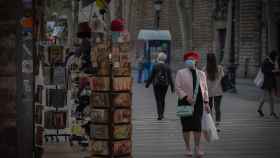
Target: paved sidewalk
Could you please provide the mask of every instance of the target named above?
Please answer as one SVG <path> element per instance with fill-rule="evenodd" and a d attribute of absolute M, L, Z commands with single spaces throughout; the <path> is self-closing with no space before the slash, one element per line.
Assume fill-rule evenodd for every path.
<path fill-rule="evenodd" d="M 237 86 L 238 90 L 238 94 L 225 94 L 222 104 L 223 120 L 221 127 L 220 140 L 212 143 L 203 142 L 206 153 L 205 158 L 280 158 L 280 134 L 280 120 L 276 120 L 267 116 L 260 118 L 256 112 L 258 95 L 260 91 L 255 91 L 256 88 L 247 84 L 241 84 Z M 167 118 L 162 121 L 157 121 L 155 101 L 153 97 L 152 88 L 145 89 L 143 84 L 134 84 L 133 113 L 133 123 L 134 127 L 133 134 L 133 152 L 135 158 L 184 158 L 184 146 L 180 123 L 175 114 L 176 100 L 175 94 L 168 93 L 166 100 L 167 104 L 165 117 Z M 268 115 L 268 106 L 264 106 L 264 112 Z"/>
<path fill-rule="evenodd" d="M 225 94 L 222 104 L 223 120 L 221 127 L 220 140 L 212 143 L 202 142 L 206 153 L 205 158 L 280 158 L 280 134 L 280 120 L 276 120 L 266 115 L 263 119 L 257 115 L 256 110 L 258 102 L 257 101 L 261 93 L 261 91 L 257 88 L 248 80 L 238 80 L 237 88 L 238 92 L 237 94 Z M 176 95 L 169 92 L 168 93 L 166 101 L 167 105 L 165 114 L 166 118 L 162 121 L 157 121 L 155 101 L 154 98 L 152 88 L 146 89 L 143 84 L 139 84 L 135 83 L 133 90 L 133 158 L 185 158 L 184 146 L 180 123 L 175 114 L 176 104 Z M 86 155 L 77 148 L 71 148 L 67 142 L 66 144 L 46 145 L 45 158 L 82 158 Z M 264 112 L 268 115 L 268 106 L 264 106 Z M 279 113 L 279 108 L 277 110 Z"/>
<path fill-rule="evenodd" d="M 58 143 L 48 144 L 44 145 L 45 150 L 44 153 L 43 158 L 86 158 L 84 157 L 88 156 L 88 152 L 84 151 L 77 145 L 75 144 L 72 148 L 69 143 L 70 142 L 65 142 L 63 143 Z"/>

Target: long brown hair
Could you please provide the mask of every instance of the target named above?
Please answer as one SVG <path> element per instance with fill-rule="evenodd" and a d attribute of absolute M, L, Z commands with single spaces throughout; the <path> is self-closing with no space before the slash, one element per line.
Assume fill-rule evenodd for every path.
<path fill-rule="evenodd" d="M 207 56 L 207 63 L 206 68 L 207 78 L 212 81 L 216 79 L 218 75 L 218 67 L 216 57 L 214 53 L 208 53 Z"/>

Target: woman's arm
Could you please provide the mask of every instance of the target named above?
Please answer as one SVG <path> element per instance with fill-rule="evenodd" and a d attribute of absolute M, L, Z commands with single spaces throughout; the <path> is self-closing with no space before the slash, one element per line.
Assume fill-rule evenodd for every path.
<path fill-rule="evenodd" d="M 264 63 L 262 65 L 262 72 L 266 75 L 273 75 L 273 71 L 272 73 L 273 68 L 272 64 L 266 61 L 264 61 Z"/>
<path fill-rule="evenodd" d="M 223 66 L 220 66 L 220 73 L 222 79 L 225 75 Z"/>
<path fill-rule="evenodd" d="M 207 83 L 207 78 L 204 72 L 202 72 L 202 76 L 203 78 L 202 82 L 205 82 L 203 83 L 204 87 L 204 91 L 205 89 L 204 94 L 204 99 L 203 97 L 204 101 L 203 99 L 204 102 L 209 102 L 208 88 Z"/>
<path fill-rule="evenodd" d="M 202 93 L 204 93 L 203 97 L 204 107 L 205 111 L 209 113 L 210 112 L 209 101 L 208 89 L 207 82 L 207 78 L 204 72 L 202 72 L 202 73 L 201 77 L 202 75 L 202 80 L 199 80 L 203 82 L 204 88 L 203 86 L 204 92 Z"/>
<path fill-rule="evenodd" d="M 182 99 L 186 97 L 187 95 L 183 89 L 183 83 L 182 85 L 183 79 L 181 75 L 181 73 L 179 70 L 176 75 L 175 84 L 175 89 L 177 94 L 180 99 Z"/>

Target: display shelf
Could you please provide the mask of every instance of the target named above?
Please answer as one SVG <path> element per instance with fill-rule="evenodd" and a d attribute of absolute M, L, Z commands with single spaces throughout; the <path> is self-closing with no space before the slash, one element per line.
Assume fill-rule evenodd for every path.
<path fill-rule="evenodd" d="M 132 109 L 132 105 L 125 107 L 120 107 L 113 105 L 113 109 L 116 110 L 126 110 L 124 109 L 131 110 Z"/>
<path fill-rule="evenodd" d="M 106 107 L 94 106 L 90 105 L 93 109 L 100 110 L 108 110 L 108 107 Z"/>
<path fill-rule="evenodd" d="M 123 157 L 128 158 L 132 158 L 131 154 L 124 154 L 122 155 L 113 155 L 113 157 L 111 158 L 122 158 Z M 94 157 L 98 158 L 100 157 L 104 158 L 108 158 L 108 155 L 95 154 L 91 157 L 96 158 Z"/>
<path fill-rule="evenodd" d="M 131 90 L 92 90 L 93 93 L 110 93 L 108 92 L 117 93 L 131 93 Z"/>
<path fill-rule="evenodd" d="M 117 126 L 120 125 L 132 125 L 132 121 L 131 121 L 127 123 L 112 123 L 112 124 Z"/>
<path fill-rule="evenodd" d="M 113 109 L 115 110 L 120 109 L 132 109 L 132 105 L 126 106 L 128 107 L 122 107 L 113 105 Z M 107 107 L 92 106 L 91 104 L 92 109 L 101 110 L 106 110 L 109 108 Z"/>
<path fill-rule="evenodd" d="M 93 93 L 106 93 L 110 92 L 110 90 L 92 90 Z"/>
<path fill-rule="evenodd" d="M 35 147 L 39 147 L 42 148 L 44 146 L 42 145 L 35 144 Z"/>
<path fill-rule="evenodd" d="M 102 138 L 90 137 L 96 141 L 107 141 L 105 142 L 109 141 L 109 138 L 105 139 L 107 138 Z"/>
<path fill-rule="evenodd" d="M 44 106 L 45 112 L 50 111 L 56 111 L 56 107 L 48 106 Z M 68 112 L 69 108 L 66 106 L 64 107 L 58 108 L 58 111 L 56 112 Z"/>
<path fill-rule="evenodd" d="M 132 89 L 133 79 L 130 66 L 132 66 L 128 60 L 128 52 L 125 57 L 123 52 L 118 52 L 118 47 L 124 44 L 118 43 L 114 43 L 112 46 L 111 44 L 106 47 L 106 43 L 111 43 L 112 41 L 105 41 L 104 43 L 96 45 L 96 49 L 95 47 L 94 50 L 99 50 L 99 45 L 105 48 L 100 50 L 112 51 L 109 53 L 104 53 L 101 51 L 92 51 L 91 53 L 97 58 L 97 62 L 100 73 L 92 76 L 98 78 L 97 79 L 93 78 L 92 91 L 93 96 L 91 101 L 94 101 L 94 103 L 90 105 L 92 110 L 108 110 L 108 117 L 104 113 L 102 116 L 102 111 L 99 113 L 93 114 L 92 122 L 93 126 L 101 126 L 99 127 L 91 127 L 94 131 L 91 136 L 93 142 L 99 142 L 93 145 L 99 151 L 97 152 L 93 151 L 92 157 L 102 157 L 111 158 L 120 157 L 130 158 L 131 156 L 132 145 L 131 141 L 132 137 L 132 123 L 131 119 L 132 103 Z M 108 61 L 98 60 L 99 54 L 103 54 L 101 53 L 108 55 L 108 57 L 104 56 L 110 60 Z M 106 82 L 101 82 L 103 81 L 97 77 L 102 77 L 106 78 Z M 108 120 L 105 122 L 93 121 L 96 120 Z M 113 67 L 116 65 L 120 65 L 120 67 Z M 106 133 L 102 134 L 102 131 L 106 131 Z M 108 148 L 106 147 L 108 142 Z M 103 73 L 102 75 L 99 74 Z"/>
<path fill-rule="evenodd" d="M 35 127 L 43 127 L 43 124 L 39 124 L 35 123 L 35 125 L 34 123 Z"/>
<path fill-rule="evenodd" d="M 92 121 L 92 124 L 97 125 L 109 125 L 111 123 L 107 122 L 108 123 L 96 122 Z"/>
<path fill-rule="evenodd" d="M 131 75 L 115 75 L 112 77 L 131 77 Z"/>
<path fill-rule="evenodd" d="M 126 158 L 131 156 L 131 154 L 123 154 L 119 155 L 115 155 L 112 157 L 117 158 L 126 157 Z"/>

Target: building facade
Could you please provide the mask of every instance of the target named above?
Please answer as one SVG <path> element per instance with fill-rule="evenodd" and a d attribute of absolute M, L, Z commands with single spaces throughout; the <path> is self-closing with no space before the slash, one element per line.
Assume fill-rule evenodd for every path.
<path fill-rule="evenodd" d="M 208 1 L 202 0 L 163 0 L 160 15 L 160 29 L 166 29 L 171 30 L 173 47 L 172 57 L 173 68 L 176 69 L 182 66 L 181 58 L 184 52 L 188 50 L 199 50 L 202 54 L 202 63 L 205 63 L 206 55 L 209 52 L 216 53 L 218 60 L 226 66 L 231 65 L 236 66 L 237 74 L 240 77 L 254 77 L 264 57 L 270 50 L 279 50 L 279 41 L 280 37 L 279 28 L 279 19 L 280 1 L 276 0 L 212 0 Z M 136 40 L 137 34 L 140 29 L 153 29 L 154 24 L 155 12 L 153 6 L 153 1 L 147 0 L 136 1 L 135 11 L 136 21 L 131 22 L 136 25 L 132 30 L 134 39 Z"/>
<path fill-rule="evenodd" d="M 264 57 L 272 50 L 279 50 L 280 32 L 279 12 L 280 10 L 280 1 L 276 0 L 211 0 L 207 1 L 203 0 L 162 0 L 161 9 L 159 15 L 160 16 L 159 29 L 164 30 L 170 30 L 172 37 L 172 60 L 171 64 L 173 69 L 176 70 L 183 67 L 182 56 L 187 50 L 198 50 L 202 56 L 202 66 L 205 65 L 207 53 L 212 52 L 216 54 L 218 61 L 226 67 L 232 66 L 236 67 L 236 73 L 238 77 L 254 77 Z M 133 43 L 137 43 L 137 35 L 141 29 L 155 29 L 156 19 L 156 12 L 154 6 L 154 1 L 150 0 L 122 0 L 118 1 L 112 1 L 110 5 L 109 19 L 122 18 L 126 19 L 126 25 L 131 34 Z M 85 8 L 81 17 L 89 17 L 84 15 L 89 12 L 89 8 Z M 133 44 L 134 52 L 138 52 L 136 45 Z"/>
<path fill-rule="evenodd" d="M 1 123 L 0 132 L 0 154 L 8 158 L 17 157 L 18 150 L 17 141 L 18 143 L 17 130 L 16 93 L 17 88 L 16 85 L 17 78 L 16 71 L 17 67 L 16 60 L 16 33 L 18 21 L 17 20 L 17 11 L 15 5 L 20 3 L 18 0 L 12 0 L 8 2 L 6 1 L 0 1 L 1 12 L 0 21 L 0 36 L 1 42 L 0 46 L 1 50 L 0 57 L 1 62 L 0 63 L 0 98 L 1 102 L 0 119 L 0 125 Z"/>

